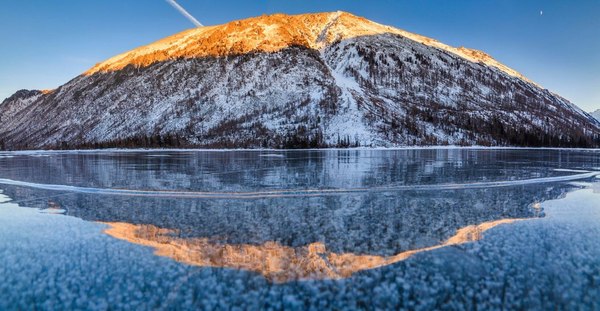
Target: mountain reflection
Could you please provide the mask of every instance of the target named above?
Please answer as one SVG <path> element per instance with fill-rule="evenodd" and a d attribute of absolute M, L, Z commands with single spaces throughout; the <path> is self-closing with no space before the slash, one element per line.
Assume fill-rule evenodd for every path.
<path fill-rule="evenodd" d="M 543 217 L 544 213 L 537 203 L 558 198 L 577 187 L 563 181 L 509 185 L 501 187 L 442 189 L 392 188 L 403 185 L 468 184 L 563 176 L 576 173 L 555 168 L 588 170 L 600 166 L 600 159 L 594 152 L 549 150 L 428 150 L 364 151 L 354 150 L 269 152 L 282 156 L 262 156 L 261 152 L 138 152 L 58 153 L 43 158 L 17 154 L 11 158 L 0 158 L 0 178 L 39 183 L 111 189 L 165 190 L 237 192 L 316 189 L 310 196 L 256 198 L 252 199 L 149 197 L 70 192 L 68 186 L 63 190 L 46 190 L 3 184 L 0 188 L 19 205 L 45 209 L 54 213 L 62 213 L 89 221 L 116 224 L 112 235 L 132 242 L 157 248 L 157 252 L 180 261 L 205 266 L 229 267 L 255 271 L 276 282 L 307 278 L 340 278 L 362 270 L 392 263 L 419 250 L 425 250 L 445 245 L 466 228 L 516 219 Z M 318 190 L 343 189 L 366 188 L 367 192 L 318 194 Z M 268 261 L 268 269 L 257 264 Z"/>
<path fill-rule="evenodd" d="M 182 239 L 207 238 L 212 243 L 261 245 L 271 242 L 295 248 L 317 243 L 324 243 L 330 251 L 337 253 L 350 253 L 389 256 L 405 251 L 435 246 L 453 236 L 459 229 L 472 225 L 505 219 L 515 219 L 543 217 L 544 211 L 534 207 L 534 203 L 558 198 L 574 186 L 562 183 L 483 189 L 464 189 L 458 190 L 381 192 L 319 197 L 274 198 L 246 200 L 189 199 L 130 197 L 64 193 L 57 196 L 56 192 L 5 186 L 5 193 L 17 201 L 24 200 L 26 206 L 42 208 L 62 209 L 68 215 L 95 222 L 126 223 L 137 225 L 152 225 L 158 228 L 169 228 L 175 230 L 170 234 Z"/>
<path fill-rule="evenodd" d="M 259 245 L 233 245 L 213 243 L 207 238 L 178 238 L 174 230 L 163 229 L 150 225 L 137 225 L 122 223 L 105 223 L 111 227 L 104 232 L 110 236 L 136 244 L 153 247 L 156 255 L 167 257 L 186 264 L 204 267 L 234 268 L 259 273 L 272 282 L 281 283 L 298 280 L 315 279 L 337 279 L 349 277 L 355 273 L 392 264 L 406 259 L 418 253 L 432 250 L 447 246 L 456 245 L 481 239 L 482 233 L 498 225 L 513 222 L 517 219 L 504 219 L 470 226 L 458 230 L 456 234 L 443 243 L 425 248 L 406 251 L 390 256 L 360 255 L 349 253 L 338 254 L 327 250 L 326 245 L 320 242 L 313 243 L 307 246 L 295 247 L 284 246 L 275 242 L 269 242 Z"/>

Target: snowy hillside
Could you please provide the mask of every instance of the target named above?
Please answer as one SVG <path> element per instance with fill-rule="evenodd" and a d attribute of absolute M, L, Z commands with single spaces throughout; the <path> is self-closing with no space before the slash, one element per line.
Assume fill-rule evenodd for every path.
<path fill-rule="evenodd" d="M 285 148 L 304 147 L 434 145 L 454 144 L 465 145 L 574 146 L 599 146 L 600 122 L 561 97 L 544 89 L 482 52 L 464 48 L 454 48 L 431 39 L 375 23 L 345 12 L 289 16 L 283 15 L 263 16 L 216 26 L 193 29 L 117 56 L 95 66 L 85 73 L 51 92 L 21 92 L 0 104 L 0 146 L 6 149 L 173 146 L 202 147 L 264 147 Z"/>
<path fill-rule="evenodd" d="M 596 119 L 600 121 L 600 109 L 597 110 L 591 113 L 592 116 L 596 118 Z"/>

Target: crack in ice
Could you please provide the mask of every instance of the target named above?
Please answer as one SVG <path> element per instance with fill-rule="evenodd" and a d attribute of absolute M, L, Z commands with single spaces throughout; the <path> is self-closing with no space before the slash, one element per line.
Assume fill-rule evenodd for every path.
<path fill-rule="evenodd" d="M 584 173 L 562 176 L 536 178 L 519 180 L 465 183 L 422 185 L 405 185 L 373 187 L 325 189 L 290 189 L 248 192 L 214 192 L 192 191 L 162 190 L 141 190 L 108 188 L 86 187 L 52 184 L 46 184 L 6 179 L 0 179 L 0 184 L 45 190 L 104 195 L 136 196 L 149 197 L 216 199 L 255 199 L 285 197 L 312 197 L 358 193 L 412 191 L 430 191 L 451 190 L 478 189 L 504 187 L 536 184 L 557 182 L 572 181 L 596 177 L 600 176 L 600 172 L 588 172 Z"/>

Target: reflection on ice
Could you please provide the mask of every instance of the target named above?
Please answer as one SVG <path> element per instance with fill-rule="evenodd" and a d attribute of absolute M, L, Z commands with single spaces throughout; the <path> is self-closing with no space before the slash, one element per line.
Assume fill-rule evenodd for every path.
<path fill-rule="evenodd" d="M 443 247 L 461 244 L 481 239 L 482 233 L 498 225 L 515 222 L 519 219 L 502 219 L 459 229 L 456 234 L 441 244 L 419 249 L 406 251 L 390 256 L 362 255 L 350 253 L 343 253 L 339 254 L 328 251 L 325 244 L 318 242 L 299 247 L 291 247 L 282 245 L 276 242 L 267 242 L 261 245 L 251 245 L 247 244 L 233 245 L 214 243 L 206 238 L 179 238 L 174 230 L 163 229 L 150 225 L 136 225 L 124 223 L 105 223 L 111 227 L 105 231 L 110 236 L 136 244 L 153 247 L 156 251 L 156 255 L 168 257 L 180 262 L 192 265 L 206 267 L 233 268 L 255 272 L 261 274 L 270 281 L 278 283 L 300 280 L 314 279 L 318 280 L 347 278 L 358 272 L 390 265 L 406 259 L 418 253 L 429 251 Z"/>
<path fill-rule="evenodd" d="M 4 183 L 1 187 L 18 202 L 25 202 L 27 206 L 61 212 L 89 221 L 152 226 L 173 229 L 179 239 L 207 239 L 210 243 L 225 245 L 264 245 L 271 243 L 295 249 L 317 244 L 326 245 L 327 251 L 336 254 L 355 254 L 389 257 L 408 251 L 441 245 L 462 228 L 500 220 L 544 217 L 544 212 L 535 203 L 558 198 L 577 186 L 565 181 L 588 181 L 599 173 L 591 168 L 600 166 L 600 160 L 594 152 L 569 152 L 558 150 L 495 150 L 448 149 L 444 150 L 357 150 L 264 152 L 260 151 L 218 152 L 163 151 L 52 153 L 50 157 L 31 157 L 15 154 L 14 158 L 0 160 L 0 178 Z M 283 158 L 262 157 L 270 154 L 282 154 Z M 160 154 L 166 157 L 147 157 Z"/>
<path fill-rule="evenodd" d="M 145 225 L 172 229 L 179 239 L 206 238 L 212 243 L 235 245 L 262 245 L 271 242 L 294 248 L 302 247 L 316 243 L 324 243 L 332 253 L 368 254 L 387 257 L 406 251 L 430 247 L 441 244 L 456 234 L 457 230 L 468 226 L 505 219 L 515 219 L 543 217 L 543 210 L 534 208 L 533 204 L 562 196 L 565 192 L 575 187 L 568 184 L 539 185 L 483 189 L 467 189 L 439 191 L 407 191 L 400 194 L 393 192 L 354 194 L 330 197 L 270 198 L 247 200 L 151 198 L 145 197 L 103 196 L 67 193 L 47 199 L 54 193 L 27 188 L 7 187 L 7 193 L 16 198 L 28 200 L 28 206 L 40 208 L 59 208 L 68 211 L 68 215 L 91 221 Z"/>

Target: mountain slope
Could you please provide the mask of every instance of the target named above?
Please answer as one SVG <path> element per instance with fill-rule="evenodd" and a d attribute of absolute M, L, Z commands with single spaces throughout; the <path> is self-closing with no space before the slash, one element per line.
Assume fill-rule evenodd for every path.
<path fill-rule="evenodd" d="M 600 121 L 600 109 L 597 110 L 591 113 L 592 116 L 596 118 L 596 119 Z"/>
<path fill-rule="evenodd" d="M 387 146 L 434 144 L 562 146 L 598 146 L 600 133 L 600 122 L 559 96 L 541 88 L 515 71 L 499 63 L 485 53 L 464 48 L 453 48 L 431 39 L 379 24 L 342 12 L 290 16 L 278 14 L 237 21 L 223 25 L 192 29 L 112 58 L 99 64 L 50 93 L 23 92 L 4 101 L 0 106 L 0 147 L 13 149 L 124 146 L 276 147 Z"/>

